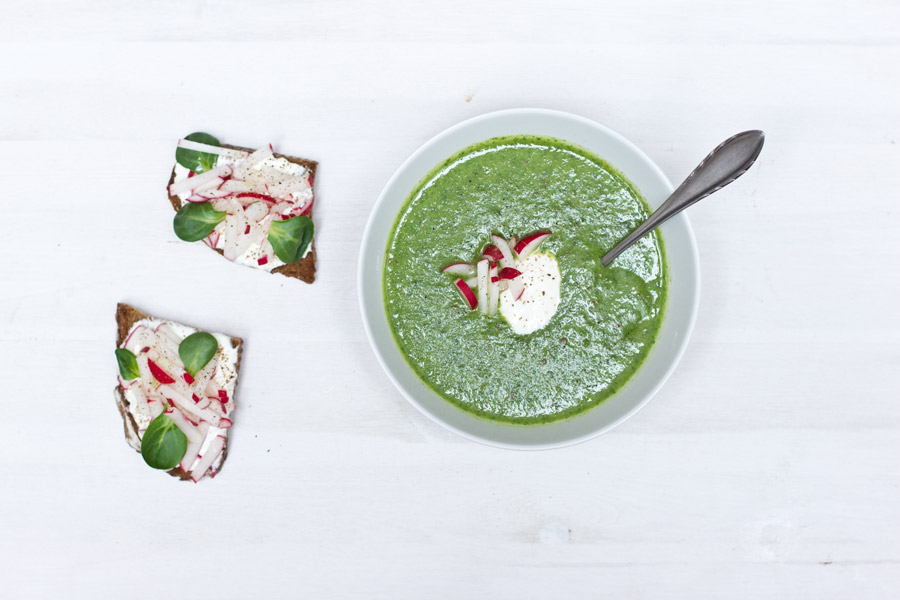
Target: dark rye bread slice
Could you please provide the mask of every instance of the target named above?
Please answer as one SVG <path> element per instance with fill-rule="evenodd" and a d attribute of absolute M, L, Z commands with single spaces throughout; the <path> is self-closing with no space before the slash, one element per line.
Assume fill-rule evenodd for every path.
<path fill-rule="evenodd" d="M 140 320 L 154 318 L 136 308 L 124 303 L 118 303 L 116 313 L 117 334 L 116 343 L 116 348 L 121 347 L 133 325 Z M 140 437 L 137 424 L 128 409 L 129 405 L 121 385 L 117 385 L 114 391 L 117 407 L 123 420 L 125 436 L 127 441 L 131 447 L 140 453 Z M 242 339 L 232 337 L 231 342 L 237 350 L 237 360 L 235 366 L 236 378 L 239 373 L 242 354 Z M 190 474 L 182 470 L 180 466 L 168 471 L 169 474 L 186 481 L 190 481 Z M 222 451 L 220 466 L 216 473 L 219 473 L 227 458 L 228 444 L 228 436 Z"/>
<path fill-rule="evenodd" d="M 310 252 L 298 262 L 278 267 L 272 270 L 272 273 L 278 273 L 288 277 L 292 277 L 311 284 L 315 281 L 316 259 L 315 239 L 312 240 Z M 275 158 L 284 158 L 289 161 L 305 167 L 310 171 L 312 184 L 314 185 L 316 173 L 317 162 L 274 153 Z M 182 201 L 176 196 L 169 194 L 169 200 L 176 212 L 182 207 Z M 249 152 L 253 152 L 253 149 L 223 144 L 221 147 Z M 168 194 L 169 187 L 174 182 L 175 171 L 174 166 L 166 189 Z M 315 207 L 313 206 L 308 214 L 312 219 L 312 214 Z M 222 256 L 223 250 L 215 249 Z"/>

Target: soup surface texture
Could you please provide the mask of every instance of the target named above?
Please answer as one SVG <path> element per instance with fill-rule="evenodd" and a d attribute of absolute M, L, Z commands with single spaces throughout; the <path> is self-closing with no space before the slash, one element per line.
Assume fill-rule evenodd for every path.
<path fill-rule="evenodd" d="M 438 394 L 461 409 L 492 420 L 528 425 L 568 418 L 597 405 L 621 387 L 640 366 L 653 343 L 663 317 L 666 292 L 665 260 L 661 238 L 656 232 L 644 237 L 605 269 L 600 257 L 649 215 L 649 207 L 631 183 L 606 162 L 584 149 L 557 139 L 529 136 L 494 138 L 466 148 L 437 167 L 413 190 L 395 225 L 385 254 L 384 291 L 388 319 L 397 343 L 418 376 Z M 558 310 L 543 328 L 525 335 L 516 334 L 501 313 L 490 317 L 468 307 L 454 286 L 455 277 L 440 272 L 446 265 L 457 262 L 475 263 L 494 232 L 508 238 L 543 231 L 552 232 L 537 251 L 556 258 L 560 275 Z"/>

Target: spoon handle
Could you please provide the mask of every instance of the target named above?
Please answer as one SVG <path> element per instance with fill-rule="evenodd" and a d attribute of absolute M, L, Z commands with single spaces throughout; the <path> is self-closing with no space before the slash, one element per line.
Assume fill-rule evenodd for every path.
<path fill-rule="evenodd" d="M 706 156 L 684 181 L 652 215 L 612 249 L 602 259 L 602 265 L 607 266 L 627 248 L 643 236 L 683 210 L 722 188 L 735 180 L 747 171 L 760 154 L 764 141 L 764 132 L 757 130 L 750 130 L 735 135 L 727 139 Z"/>

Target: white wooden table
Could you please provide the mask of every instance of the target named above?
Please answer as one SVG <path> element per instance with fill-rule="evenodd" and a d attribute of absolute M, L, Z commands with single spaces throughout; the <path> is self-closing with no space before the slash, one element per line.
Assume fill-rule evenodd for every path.
<path fill-rule="evenodd" d="M 182 589 L 186 598 L 539 598 L 566 597 L 657 598 L 889 598 L 900 594 L 900 211 L 900 4 L 892 0 L 690 2 L 420 2 L 93 2 L 83 4 L 39 0 L 4 3 L 0 64 L 0 177 L 3 193 L 0 290 L 0 595 L 9 598 L 162 598 Z M 753 171 L 717 197 L 690 210 L 703 262 L 703 300 L 694 338 L 676 374 L 649 407 L 609 435 L 570 449 L 533 454 L 496 450 L 460 439 L 423 418 L 393 388 L 369 349 L 358 313 L 355 268 L 362 229 L 381 186 L 413 149 L 444 128 L 476 114 L 516 106 L 549 107 L 578 113 L 616 129 L 647 152 L 676 183 L 718 142 L 741 129 L 764 128 L 768 144 Z M 113 311 L 120 299 L 155 314 L 242 336 L 246 341 L 232 451 L 221 478 L 194 487 L 149 470 L 124 441 L 111 393 L 115 377 Z M 175 239 L 164 191 L 176 138 L 197 129 L 246 146 L 272 141 L 279 150 L 317 160 L 319 280 L 312 286 L 239 267 Z"/>

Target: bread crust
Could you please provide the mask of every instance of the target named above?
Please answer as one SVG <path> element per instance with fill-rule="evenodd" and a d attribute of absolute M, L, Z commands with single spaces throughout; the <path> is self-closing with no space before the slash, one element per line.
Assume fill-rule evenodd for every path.
<path fill-rule="evenodd" d="M 121 347 L 133 325 L 143 319 L 152 319 L 153 317 L 134 307 L 121 302 L 117 304 L 116 315 L 117 334 L 116 343 L 117 348 Z M 115 387 L 114 392 L 117 407 L 123 420 L 124 429 L 126 440 L 131 447 L 140 453 L 140 438 L 137 425 L 129 410 L 129 403 L 120 384 Z M 239 376 L 243 342 L 241 338 L 230 337 L 231 342 L 237 351 L 237 360 L 235 366 L 235 377 Z M 190 474 L 179 467 L 166 471 L 171 475 L 185 481 L 190 481 Z M 228 443 L 229 439 L 226 437 L 222 452 L 220 465 L 216 475 L 220 473 L 227 459 Z"/>
<path fill-rule="evenodd" d="M 310 284 L 314 282 L 316 269 L 316 256 L 315 239 L 313 239 L 309 253 L 298 262 L 281 266 L 274 269 L 270 272 L 298 279 Z M 275 157 L 284 159 L 307 168 L 310 172 L 313 186 L 315 181 L 317 162 L 275 153 Z M 181 209 L 182 203 L 178 197 L 168 193 L 169 186 L 175 181 L 175 170 L 174 165 L 166 188 L 169 200 L 176 212 Z M 253 149 L 225 144 L 221 147 L 248 152 L 252 153 Z M 312 219 L 314 206 L 310 208 L 308 215 Z M 225 254 L 222 249 L 213 249 L 221 255 Z"/>

